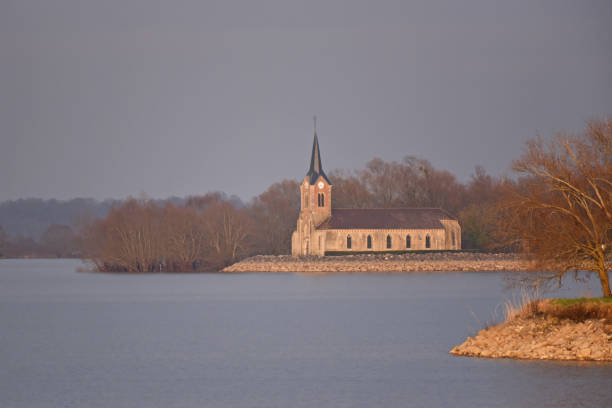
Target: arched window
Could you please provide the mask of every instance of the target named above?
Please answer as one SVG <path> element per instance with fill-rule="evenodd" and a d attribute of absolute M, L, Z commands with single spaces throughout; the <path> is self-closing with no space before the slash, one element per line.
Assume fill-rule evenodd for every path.
<path fill-rule="evenodd" d="M 351 237 L 349 234 L 347 237 L 346 243 L 347 249 L 351 249 L 352 245 L 352 242 Z"/>
<path fill-rule="evenodd" d="M 408 235 L 406 237 L 406 248 L 411 248 L 411 237 L 412 236 Z"/>
<path fill-rule="evenodd" d="M 367 238 L 367 248 L 370 249 L 372 248 L 372 239 L 370 235 L 368 235 Z"/>
<path fill-rule="evenodd" d="M 392 236 L 388 235 L 386 241 L 387 245 L 387 249 L 390 249 L 392 245 L 392 242 L 391 237 Z"/>
<path fill-rule="evenodd" d="M 431 239 L 429 235 L 426 236 L 425 244 L 426 248 L 431 248 Z"/>
<path fill-rule="evenodd" d="M 455 246 L 455 232 L 453 231 L 451 233 L 452 247 L 454 250 Z"/>
<path fill-rule="evenodd" d="M 325 205 L 324 195 L 323 193 L 319 193 L 318 196 L 318 206 L 320 207 L 324 207 Z"/>

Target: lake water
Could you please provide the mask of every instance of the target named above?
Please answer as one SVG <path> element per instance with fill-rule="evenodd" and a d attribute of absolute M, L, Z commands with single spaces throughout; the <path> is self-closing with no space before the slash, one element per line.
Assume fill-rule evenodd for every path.
<path fill-rule="evenodd" d="M 74 272 L 82 263 L 72 260 L 0 260 L 0 407 L 11 407 L 394 407 L 612 407 L 612 364 L 480 359 L 451 356 L 449 350 L 479 330 L 504 300 L 512 297 L 501 273 L 469 273 L 319 276 L 292 274 L 245 274 L 119 275 Z M 550 295 L 569 296 L 599 292 L 597 279 Z"/>

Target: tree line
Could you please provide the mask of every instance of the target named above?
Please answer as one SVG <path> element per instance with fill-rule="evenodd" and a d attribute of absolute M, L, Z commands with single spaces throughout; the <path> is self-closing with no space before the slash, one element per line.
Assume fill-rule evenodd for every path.
<path fill-rule="evenodd" d="M 6 232 L 2 225 L 0 225 L 0 257 L 22 258 L 27 257 L 47 258 L 51 257 L 58 258 L 73 258 L 81 256 L 80 247 L 78 237 L 70 226 L 62 224 L 51 224 L 45 230 L 39 238 L 20 235 L 12 236 Z"/>
<path fill-rule="evenodd" d="M 204 195 L 188 197 L 182 205 L 169 202 L 156 202 L 144 199 L 131 199 L 112 207 L 106 217 L 96 220 L 85 228 L 80 238 L 84 257 L 92 261 L 99 271 L 146 272 L 180 272 L 217 270 L 244 257 L 256 254 L 280 254 L 290 252 L 290 237 L 298 216 L 300 200 L 298 182 L 290 180 L 284 180 L 270 186 L 265 192 L 255 198 L 247 205 L 228 198 L 225 194 L 217 192 Z"/>
<path fill-rule="evenodd" d="M 184 271 L 214 270 L 255 254 L 288 254 L 291 250 L 291 233 L 295 229 L 300 205 L 299 180 L 283 180 L 273 184 L 264 192 L 247 203 L 228 199 L 223 193 L 213 193 L 188 198 L 181 203 L 131 199 L 112 207 L 107 216 L 92 223 L 82 234 L 82 249 L 86 258 L 93 261 L 97 269 L 104 271 L 146 272 L 161 271 L 171 272 Z M 388 162 L 378 158 L 371 159 L 362 170 L 336 170 L 329 173 L 333 184 L 332 206 L 336 208 L 397 207 L 440 207 L 457 215 L 464 228 L 463 239 L 465 249 L 489 250 L 493 241 L 492 227 L 483 214 L 490 212 L 493 219 L 493 207 L 505 180 L 488 175 L 483 168 L 477 166 L 470 180 L 463 184 L 450 172 L 437 169 L 427 160 L 407 156 L 402 162 Z"/>
<path fill-rule="evenodd" d="M 526 143 L 524 154 L 513 163 L 514 177 L 493 177 L 478 165 L 468 182 L 461 182 L 450 172 L 438 169 L 425 159 L 409 156 L 398 162 L 373 158 L 361 169 L 331 171 L 329 175 L 333 185 L 332 207 L 340 208 L 441 207 L 457 217 L 462 228 L 462 242 L 465 249 L 522 252 L 538 269 L 552 271 L 548 277 L 562 278 L 568 271 L 587 270 L 599 275 L 604 294 L 610 293 L 608 276 L 612 239 L 612 127 L 608 120 L 592 120 L 584 131 L 576 134 L 559 133 L 549 140 L 538 136 Z M 112 203 L 104 217 L 81 217 L 74 232 L 65 225 L 50 225 L 38 242 L 38 248 L 25 238 L 21 238 L 21 246 L 32 251 L 63 256 L 71 252 L 91 260 L 99 270 L 133 272 L 214 270 L 253 254 L 290 254 L 291 233 L 295 228 L 300 203 L 299 181 L 285 180 L 273 184 L 247 204 L 221 193 L 209 193 L 203 196 L 164 200 L 133 199 Z M 0 254 L 15 253 L 15 243 L 0 226 Z"/>
<path fill-rule="evenodd" d="M 51 199 L 45 200 L 38 198 L 24 198 L 26 199 L 11 200 L 0 202 L 0 224 L 8 235 L 12 237 L 29 237 L 37 242 L 51 225 L 63 225 L 70 226 L 74 231 L 80 223 L 79 219 L 84 217 L 95 218 L 100 218 L 105 216 L 112 205 L 117 204 L 117 200 L 108 200 L 100 201 L 89 198 L 76 198 L 68 200 L 61 200 Z"/>

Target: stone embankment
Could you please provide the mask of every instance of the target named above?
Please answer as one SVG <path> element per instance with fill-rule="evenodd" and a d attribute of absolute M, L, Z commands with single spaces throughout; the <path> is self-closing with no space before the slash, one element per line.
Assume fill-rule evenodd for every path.
<path fill-rule="evenodd" d="M 495 254 L 464 252 L 433 252 L 431 253 L 375 254 L 367 254 L 336 256 L 316 257 L 268 256 L 261 255 L 248 258 L 223 269 L 222 272 L 291 272 L 314 273 L 392 273 L 425 272 L 478 271 L 522 271 L 527 269 L 527 265 L 514 254 Z"/>
<path fill-rule="evenodd" d="M 577 322 L 567 319 L 560 320 L 554 317 L 515 318 L 509 321 L 481 331 L 473 338 L 469 337 L 464 343 L 453 348 L 450 353 L 456 355 L 477 357 L 553 360 L 581 360 L 612 361 L 612 321 L 604 319 L 593 319 Z"/>

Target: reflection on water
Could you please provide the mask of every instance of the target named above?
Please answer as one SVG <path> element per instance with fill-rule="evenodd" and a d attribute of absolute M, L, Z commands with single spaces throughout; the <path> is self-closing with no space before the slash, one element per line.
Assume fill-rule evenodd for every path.
<path fill-rule="evenodd" d="M 513 294 L 503 290 L 504 278 L 501 273 L 464 273 L 392 275 L 344 275 L 324 276 L 277 274 L 112 275 L 74 272 L 80 263 L 66 260 L 0 260 L 0 394 L 3 406 L 12 407 L 347 407 L 398 406 L 516 407 L 535 406 L 607 406 L 611 395 L 612 365 L 603 363 L 526 361 L 477 359 L 451 356 L 448 351 L 491 319 L 492 310 Z M 589 290 L 598 294 L 597 281 L 587 288 L 574 286 L 551 295 L 574 296 Z"/>

